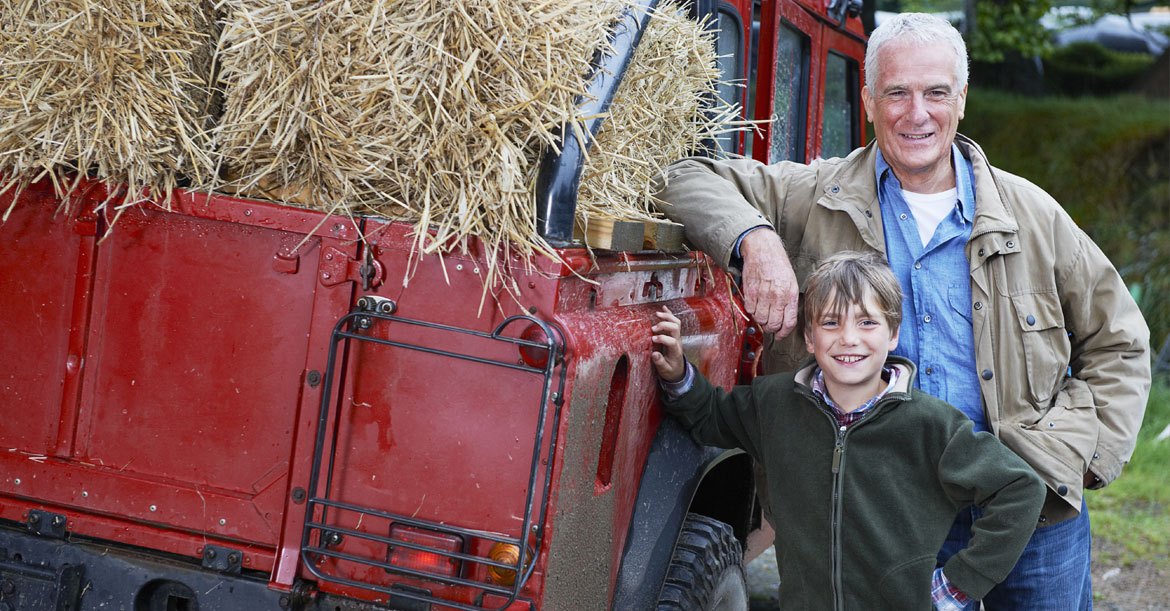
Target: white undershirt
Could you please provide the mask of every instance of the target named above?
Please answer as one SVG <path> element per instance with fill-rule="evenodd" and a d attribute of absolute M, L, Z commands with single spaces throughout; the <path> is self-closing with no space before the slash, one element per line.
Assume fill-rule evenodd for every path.
<path fill-rule="evenodd" d="M 922 194 L 902 190 L 902 194 L 916 221 L 919 235 L 923 245 L 927 245 L 942 220 L 947 217 L 958 203 L 956 187 L 946 191 L 930 194 Z"/>

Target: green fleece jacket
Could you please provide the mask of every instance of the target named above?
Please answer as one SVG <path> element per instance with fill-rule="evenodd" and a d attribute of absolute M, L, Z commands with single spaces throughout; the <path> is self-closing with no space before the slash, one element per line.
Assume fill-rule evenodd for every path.
<path fill-rule="evenodd" d="M 663 400 L 666 410 L 680 420 L 698 442 L 728 448 L 742 448 L 765 466 L 776 531 L 775 543 L 780 575 L 780 603 L 785 609 L 885 609 L 896 610 L 931 609 L 930 585 L 937 554 L 959 509 L 975 503 L 985 508 L 984 516 L 974 523 L 972 544 L 945 564 L 944 574 L 957 588 L 979 599 L 1011 571 L 1034 529 L 1045 495 L 1045 485 L 1028 465 L 988 433 L 975 432 L 969 419 L 947 403 L 912 389 L 914 365 L 895 356 L 887 363 L 901 370 L 897 386 L 848 429 L 840 430 L 830 409 L 810 389 L 813 362 L 792 373 L 762 376 L 727 393 L 698 375 L 688 393 Z"/>

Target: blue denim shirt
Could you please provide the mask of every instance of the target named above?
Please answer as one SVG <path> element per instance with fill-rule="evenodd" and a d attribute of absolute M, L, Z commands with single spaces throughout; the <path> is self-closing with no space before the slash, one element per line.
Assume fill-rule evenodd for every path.
<path fill-rule="evenodd" d="M 919 236 L 915 219 L 902 194 L 900 183 L 879 151 L 875 168 L 888 260 L 904 291 L 903 314 L 899 343 L 893 354 L 903 356 L 917 364 L 919 373 L 915 381 L 916 387 L 957 407 L 973 420 L 977 430 L 988 430 L 977 376 L 971 307 L 970 271 L 965 249 L 972 232 L 975 204 L 972 167 L 953 144 L 952 156 L 957 178 L 958 205 L 939 225 L 929 243 L 924 247 Z"/>

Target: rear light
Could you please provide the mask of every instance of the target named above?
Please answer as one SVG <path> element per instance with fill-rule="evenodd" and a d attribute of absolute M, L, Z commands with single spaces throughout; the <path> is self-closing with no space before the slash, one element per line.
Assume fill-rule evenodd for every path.
<path fill-rule="evenodd" d="M 395 540 L 429 548 L 424 550 L 391 544 L 388 556 L 388 563 L 394 566 L 433 575 L 452 577 L 459 575 L 460 561 L 450 555 L 463 551 L 463 540 L 458 536 L 430 531 L 394 523 L 390 530 L 390 537 Z"/>
<path fill-rule="evenodd" d="M 543 348 L 521 344 L 519 348 L 520 356 L 523 362 L 530 367 L 537 369 L 544 369 L 548 363 L 550 350 Z M 532 323 L 520 333 L 519 339 L 529 342 L 546 345 L 548 341 L 548 336 L 540 325 Z M 559 343 L 559 332 L 551 327 L 554 337 L 554 343 Z"/>
<path fill-rule="evenodd" d="M 517 545 L 497 542 L 489 550 L 488 557 L 494 561 L 514 566 L 518 566 L 520 549 Z M 500 585 L 509 586 L 514 585 L 516 578 L 516 570 L 494 566 L 488 566 L 488 577 L 492 582 Z"/>

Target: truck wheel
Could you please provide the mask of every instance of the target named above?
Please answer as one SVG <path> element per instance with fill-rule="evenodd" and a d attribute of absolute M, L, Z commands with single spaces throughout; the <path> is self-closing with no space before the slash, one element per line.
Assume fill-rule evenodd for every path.
<path fill-rule="evenodd" d="M 743 570 L 741 545 L 735 538 L 731 527 L 725 523 L 692 512 L 685 518 L 680 536 L 675 548 L 657 607 L 657 611 L 748 611 L 748 598 Z"/>

